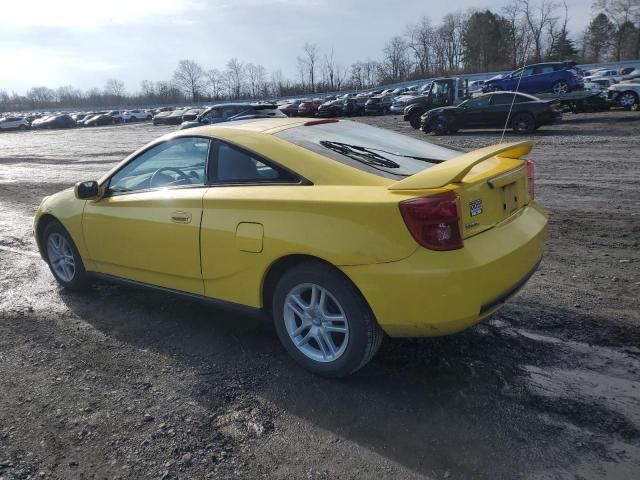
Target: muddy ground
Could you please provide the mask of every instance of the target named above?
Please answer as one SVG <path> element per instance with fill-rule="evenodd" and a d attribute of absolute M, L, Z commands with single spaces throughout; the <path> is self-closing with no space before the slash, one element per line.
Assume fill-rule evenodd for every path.
<path fill-rule="evenodd" d="M 387 339 L 371 364 L 345 381 L 331 381 L 311 376 L 290 361 L 268 322 L 160 294 L 101 283 L 83 295 L 60 290 L 36 251 L 31 232 L 32 215 L 41 198 L 81 180 L 94 179 L 135 148 L 171 129 L 144 124 L 88 129 L 0 134 L 0 479 L 34 478 L 235 478 L 318 479 L 424 478 L 443 479 L 639 479 L 640 468 L 640 113 L 634 112 L 567 115 L 563 123 L 540 130 L 532 156 L 538 168 L 537 198 L 550 212 L 550 235 L 542 267 L 516 299 L 475 328 L 451 337 L 417 340 Z M 499 131 L 475 131 L 430 140 L 468 149 L 499 142 Z M 395 116 L 363 120 L 424 138 Z"/>

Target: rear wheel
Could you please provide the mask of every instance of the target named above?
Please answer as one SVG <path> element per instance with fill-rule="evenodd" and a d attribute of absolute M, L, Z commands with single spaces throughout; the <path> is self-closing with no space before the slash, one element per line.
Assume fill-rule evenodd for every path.
<path fill-rule="evenodd" d="M 569 85 L 564 81 L 557 81 L 559 82 L 555 82 L 552 86 L 552 89 L 553 93 L 558 94 L 564 94 L 569 92 Z"/>
<path fill-rule="evenodd" d="M 273 299 L 273 317 L 276 330 L 283 345 L 290 355 L 304 368 L 319 375 L 336 378 L 344 377 L 358 370 L 370 361 L 380 347 L 383 334 L 366 302 L 354 285 L 341 274 L 329 266 L 321 263 L 309 262 L 297 266 L 285 273 L 276 286 Z"/>
<path fill-rule="evenodd" d="M 58 221 L 52 221 L 45 228 L 42 238 L 42 242 L 47 262 L 54 277 L 63 287 L 73 290 L 83 289 L 89 285 L 89 278 L 86 272 L 80 255 L 72 239 L 64 227 Z"/>
<path fill-rule="evenodd" d="M 619 102 L 620 106 L 630 111 L 638 102 L 638 96 L 632 91 L 627 91 L 620 94 Z"/>
<path fill-rule="evenodd" d="M 19 126 L 19 130 L 23 130 L 23 131 L 27 129 L 26 125 L 22 124 Z"/>
<path fill-rule="evenodd" d="M 536 124 L 534 118 L 530 114 L 526 113 L 520 113 L 513 117 L 512 127 L 515 133 L 523 134 L 527 134 L 531 133 L 535 130 Z"/>
<path fill-rule="evenodd" d="M 437 135 L 445 135 L 449 129 L 448 121 L 442 117 L 436 117 L 429 122 L 429 127 L 430 131 Z"/>

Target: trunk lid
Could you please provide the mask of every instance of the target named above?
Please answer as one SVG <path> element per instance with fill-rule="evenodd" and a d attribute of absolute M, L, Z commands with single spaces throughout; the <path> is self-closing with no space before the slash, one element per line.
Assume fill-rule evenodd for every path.
<path fill-rule="evenodd" d="M 462 237 L 467 238 L 486 230 L 514 215 L 529 203 L 527 172 L 527 164 L 519 158 L 528 153 L 533 146 L 533 142 L 519 142 L 487 147 L 458 156 L 390 185 L 388 189 L 394 191 L 414 191 L 419 195 L 424 195 L 424 190 L 440 189 L 453 190 L 458 195 L 460 204 L 461 228 Z"/>

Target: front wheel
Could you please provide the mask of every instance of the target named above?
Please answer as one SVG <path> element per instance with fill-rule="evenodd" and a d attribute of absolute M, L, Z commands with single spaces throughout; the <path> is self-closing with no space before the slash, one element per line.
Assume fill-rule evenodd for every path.
<path fill-rule="evenodd" d="M 439 117 L 432 119 L 429 123 L 429 127 L 430 131 L 437 135 L 444 135 L 448 132 L 449 128 L 448 121 L 444 118 Z"/>
<path fill-rule="evenodd" d="M 81 257 L 72 239 L 64 227 L 58 221 L 52 221 L 45 228 L 42 239 L 46 260 L 55 279 L 64 287 L 73 290 L 79 290 L 89 286 L 89 279 L 84 267 Z"/>
<path fill-rule="evenodd" d="M 273 299 L 273 318 L 276 330 L 282 344 L 295 361 L 309 371 L 326 377 L 339 378 L 347 376 L 366 365 L 379 349 L 383 334 L 366 302 L 354 285 L 339 272 L 326 264 L 310 262 L 295 267 L 285 273 L 276 286 Z"/>
<path fill-rule="evenodd" d="M 410 125 L 415 129 L 419 129 L 421 125 L 421 116 L 419 113 L 415 113 L 410 115 L 409 120 Z"/>

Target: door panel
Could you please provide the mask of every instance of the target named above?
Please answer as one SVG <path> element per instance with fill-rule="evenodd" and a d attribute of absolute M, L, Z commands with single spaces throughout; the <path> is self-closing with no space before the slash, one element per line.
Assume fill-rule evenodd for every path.
<path fill-rule="evenodd" d="M 87 202 L 83 216 L 83 229 L 87 248 L 98 272 L 117 276 L 150 284 L 197 294 L 204 294 L 200 262 L 200 227 L 202 215 L 202 203 L 207 187 L 186 188 L 150 191 L 107 197 L 95 202 Z"/>

